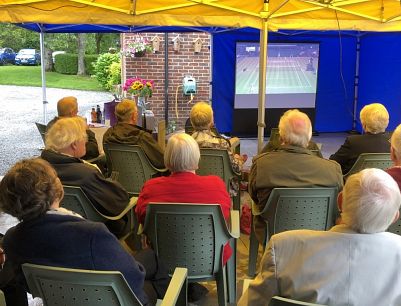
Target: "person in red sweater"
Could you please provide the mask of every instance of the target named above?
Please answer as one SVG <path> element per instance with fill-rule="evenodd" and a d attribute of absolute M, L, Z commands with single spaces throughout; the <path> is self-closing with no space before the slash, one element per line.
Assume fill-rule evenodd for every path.
<path fill-rule="evenodd" d="M 135 211 L 139 222 L 143 225 L 145 220 L 147 204 L 155 202 L 189 203 L 204 204 L 220 204 L 224 217 L 227 221 L 230 215 L 231 201 L 224 182 L 220 177 L 212 175 L 206 176 L 199 176 L 194 172 L 197 170 L 200 157 L 200 152 L 198 144 L 190 135 L 183 133 L 173 135 L 169 140 L 164 155 L 164 160 L 165 166 L 170 170 L 171 175 L 167 177 L 159 177 L 148 180 L 143 186 L 138 199 Z M 190 283 L 188 287 L 188 300 L 193 303 L 203 297 L 208 291 L 205 287 L 197 283 Z M 224 246 L 223 257 L 223 264 L 225 264 L 232 254 L 232 249 L 228 243 Z"/>
<path fill-rule="evenodd" d="M 225 219 L 228 220 L 230 214 L 231 200 L 224 182 L 220 177 L 212 175 L 206 176 L 200 176 L 194 173 L 198 166 L 200 155 L 199 146 L 195 140 L 189 135 L 184 133 L 174 135 L 169 139 L 164 156 L 164 161 L 166 166 L 172 174 L 167 177 L 159 177 L 148 180 L 144 185 L 139 196 L 135 211 L 140 223 L 144 224 L 146 213 L 146 208 L 149 203 L 156 202 L 191 203 L 214 204 L 220 204 Z M 225 263 L 232 253 L 228 245 L 225 249 L 223 258 Z"/>
<path fill-rule="evenodd" d="M 391 158 L 394 163 L 393 167 L 390 168 L 385 171 L 392 176 L 399 186 L 400 190 L 401 190 L 401 125 L 398 125 L 398 126 L 394 131 L 391 137 L 390 144 L 391 142 Z"/>

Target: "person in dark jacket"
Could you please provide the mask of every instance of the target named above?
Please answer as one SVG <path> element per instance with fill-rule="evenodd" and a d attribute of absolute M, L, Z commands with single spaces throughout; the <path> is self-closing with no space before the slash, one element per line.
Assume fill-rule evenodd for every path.
<path fill-rule="evenodd" d="M 125 209 L 129 202 L 129 196 L 125 189 L 117 182 L 106 179 L 96 166 L 82 160 L 81 157 L 85 155 L 86 129 L 86 124 L 81 117 L 77 117 L 59 119 L 49 130 L 46 135 L 46 146 L 41 155 L 42 158 L 50 163 L 55 169 L 61 181 L 65 185 L 80 186 L 84 192 L 96 208 L 102 213 L 109 216 L 115 216 L 121 213 Z M 124 235 L 126 222 L 122 219 L 106 223 L 109 229 L 119 237 Z"/>
<path fill-rule="evenodd" d="M 61 118 L 65 118 L 74 117 L 78 115 L 78 107 L 77 98 L 72 96 L 68 96 L 61 99 L 57 102 L 57 107 L 58 115 L 54 118 L 47 124 L 46 131 L 47 132 L 55 122 Z M 99 151 L 98 144 L 94 132 L 89 129 L 86 129 L 87 136 L 86 149 L 86 154 L 81 159 L 88 160 L 93 159 L 99 157 Z"/>
<path fill-rule="evenodd" d="M 134 101 L 126 99 L 124 99 L 115 106 L 115 114 L 117 118 L 117 124 L 109 128 L 103 136 L 103 143 L 114 143 L 132 145 L 137 145 L 141 147 L 151 163 L 155 167 L 161 169 L 165 168 L 164 163 L 164 151 L 153 138 L 151 134 L 136 125 L 137 123 L 138 112 L 137 107 Z"/>
<path fill-rule="evenodd" d="M 139 263 L 122 248 L 119 242 L 107 229 L 102 223 L 89 222 L 71 211 L 58 207 L 63 197 L 63 189 L 60 181 L 55 171 L 50 164 L 42 159 L 37 158 L 19 162 L 11 168 L 0 183 L 0 205 L 2 210 L 22 221 L 16 226 L 7 231 L 3 241 L 3 246 L 6 257 L 1 276 L 1 285 L 17 288 L 13 293 L 19 293 L 19 297 L 6 294 L 7 304 L 15 306 L 27 305 L 26 298 L 27 285 L 21 267 L 22 263 L 27 263 L 81 269 L 111 271 L 120 271 L 123 275 L 132 290 L 142 303 L 148 304 L 148 298 L 144 291 L 145 270 Z M 8 271 L 7 284 L 4 283 L 3 271 Z"/>
<path fill-rule="evenodd" d="M 364 133 L 361 135 L 352 135 L 347 137 L 343 145 L 339 148 L 337 152 L 330 156 L 330 159 L 338 162 L 342 169 L 342 173 L 344 174 L 348 173 L 361 153 L 390 153 L 390 144 L 388 140 L 390 136 L 385 131 L 389 123 L 389 115 L 384 105 L 377 103 L 373 103 L 363 107 L 360 113 L 360 119 Z"/>

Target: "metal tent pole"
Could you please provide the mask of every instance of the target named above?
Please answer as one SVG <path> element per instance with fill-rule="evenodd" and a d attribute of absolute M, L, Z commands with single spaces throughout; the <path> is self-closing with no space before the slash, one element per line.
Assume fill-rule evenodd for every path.
<path fill-rule="evenodd" d="M 262 23 L 262 28 L 260 34 L 260 47 L 259 70 L 259 89 L 258 112 L 258 120 L 257 124 L 258 128 L 258 153 L 262 151 L 264 138 L 265 119 L 266 85 L 266 77 L 267 55 L 268 33 L 267 11 L 268 13 L 268 0 L 264 0 L 264 5 L 263 12 L 260 14 L 265 14 L 265 18 L 263 18 Z"/>
<path fill-rule="evenodd" d="M 47 125 L 47 103 L 48 103 L 46 95 L 46 86 L 45 65 L 45 60 L 44 35 L 44 29 L 42 25 L 39 25 L 40 29 L 40 43 L 41 63 L 41 71 L 42 87 L 42 91 L 43 111 L 43 123 Z"/>

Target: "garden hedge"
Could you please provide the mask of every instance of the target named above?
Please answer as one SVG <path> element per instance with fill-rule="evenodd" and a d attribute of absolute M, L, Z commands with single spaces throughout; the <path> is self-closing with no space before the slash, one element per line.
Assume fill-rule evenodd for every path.
<path fill-rule="evenodd" d="M 65 53 L 67 54 L 57 54 L 55 57 L 55 61 L 54 68 L 56 72 L 63 74 L 76 75 L 78 70 L 78 58 L 77 54 L 69 54 Z M 84 61 L 85 63 L 86 74 L 90 75 L 94 74 L 94 69 L 92 63 L 96 62 L 98 55 L 85 55 Z"/>

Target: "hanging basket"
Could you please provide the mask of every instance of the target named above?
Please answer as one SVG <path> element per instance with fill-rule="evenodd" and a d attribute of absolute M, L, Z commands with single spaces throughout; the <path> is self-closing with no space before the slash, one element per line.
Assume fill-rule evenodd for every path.
<path fill-rule="evenodd" d="M 134 57 L 144 57 L 146 53 L 146 51 L 144 50 L 142 51 L 136 52 L 134 53 Z"/>

